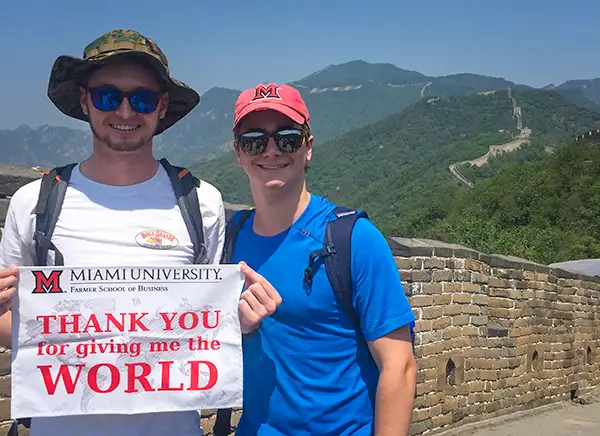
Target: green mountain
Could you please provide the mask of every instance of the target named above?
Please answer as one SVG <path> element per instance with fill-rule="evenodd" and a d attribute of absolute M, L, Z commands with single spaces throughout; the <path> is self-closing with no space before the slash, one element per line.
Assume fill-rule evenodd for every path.
<path fill-rule="evenodd" d="M 577 104 L 583 107 L 600 112 L 600 78 L 594 78 L 596 79 L 578 80 L 570 80 L 563 83 L 556 87 L 552 84 L 546 87 L 545 89 L 557 91 Z"/>
<path fill-rule="evenodd" d="M 423 98 L 450 96 L 508 88 L 525 89 L 526 85 L 518 85 L 504 79 L 470 74 L 463 74 L 440 77 L 429 77 L 417 72 L 405 70 L 390 64 L 354 61 L 327 67 L 306 77 L 291 83 L 299 89 L 305 99 L 313 118 L 313 129 L 319 144 L 343 133 L 373 122 L 403 109 Z M 200 104 L 185 118 L 175 126 L 156 138 L 155 145 L 156 154 L 160 157 L 167 157 L 174 163 L 186 166 L 211 160 L 230 150 L 232 137 L 231 128 L 235 101 L 240 91 L 222 88 L 212 88 L 202 95 Z M 91 150 L 91 136 L 85 132 L 77 130 L 45 126 L 38 129 L 28 128 L 29 132 L 0 130 L 0 150 L 5 161 L 29 166 L 38 165 L 48 166 L 62 164 L 85 157 Z M 16 150 L 17 146 L 27 149 L 26 153 Z"/>
<path fill-rule="evenodd" d="M 520 142 L 519 147 L 501 156 L 526 156 L 525 160 L 538 160 L 577 134 L 600 125 L 600 114 L 577 106 L 556 92 L 533 90 L 520 92 L 503 90 L 481 95 L 476 94 L 437 99 L 423 99 L 398 113 L 371 124 L 346 133 L 328 142 L 315 145 L 313 153 L 314 158 L 308 173 L 309 186 L 312 191 L 339 203 L 365 209 L 387 235 L 424 236 L 427 229 L 419 224 L 443 217 L 457 192 L 472 190 L 463 181 L 450 171 L 450 167 L 486 155 L 493 144 L 501 151 L 503 144 Z M 232 154 L 193 168 L 196 175 L 213 183 L 221 189 L 226 200 L 235 203 L 251 203 L 246 176 L 237 166 L 234 156 Z"/>
<path fill-rule="evenodd" d="M 439 197 L 427 207 L 421 207 L 413 211 L 411 219 L 401 224 L 396 231 L 401 231 L 408 236 L 415 235 L 463 244 L 485 252 L 508 254 L 547 264 L 568 260 L 600 257 L 600 142 L 600 134 L 597 130 L 594 136 L 572 141 L 536 161 L 500 168 L 495 176 L 476 184 L 473 189 L 456 189 L 443 199 Z"/>

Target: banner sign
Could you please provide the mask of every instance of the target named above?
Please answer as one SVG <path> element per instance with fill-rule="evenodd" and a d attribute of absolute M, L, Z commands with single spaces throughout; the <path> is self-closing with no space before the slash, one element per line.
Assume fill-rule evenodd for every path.
<path fill-rule="evenodd" d="M 239 265 L 193 265 L 170 267 L 68 268 L 64 267 L 20 267 L 18 291 L 12 306 L 13 327 L 11 415 L 13 419 L 29 417 L 96 414 L 126 414 L 242 407 L 242 353 L 238 303 L 244 280 Z"/>

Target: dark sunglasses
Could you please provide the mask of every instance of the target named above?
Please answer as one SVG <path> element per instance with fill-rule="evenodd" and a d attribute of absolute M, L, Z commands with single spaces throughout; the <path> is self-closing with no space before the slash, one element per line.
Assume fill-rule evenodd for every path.
<path fill-rule="evenodd" d="M 136 112 L 146 114 L 154 112 L 157 108 L 161 93 L 150 90 L 136 90 L 128 92 L 121 91 L 117 89 L 104 87 L 94 87 L 89 89 L 93 104 L 99 111 L 115 111 L 120 105 L 125 97 L 128 99 L 130 107 Z"/>
<path fill-rule="evenodd" d="M 263 130 L 257 129 L 249 131 L 237 136 L 236 141 L 239 148 L 247 155 L 256 155 L 264 153 L 267 147 L 269 138 L 273 137 L 276 145 L 281 152 L 288 153 L 294 153 L 302 146 L 304 139 L 308 136 L 305 130 L 294 128 L 285 128 L 274 132 L 268 132 Z"/>

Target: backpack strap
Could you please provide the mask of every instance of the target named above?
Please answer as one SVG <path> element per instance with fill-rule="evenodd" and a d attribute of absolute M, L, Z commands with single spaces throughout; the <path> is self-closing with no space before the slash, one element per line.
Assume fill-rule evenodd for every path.
<path fill-rule="evenodd" d="M 241 209 L 231 216 L 231 217 L 226 224 L 225 240 L 221 262 L 227 264 L 232 263 L 234 245 L 240 230 L 243 226 L 245 222 L 250 216 L 254 209 Z"/>
<path fill-rule="evenodd" d="M 232 407 L 227 409 L 218 409 L 215 422 L 213 426 L 213 436 L 227 436 L 231 434 L 234 430 L 231 424 Z"/>
<path fill-rule="evenodd" d="M 353 306 L 353 284 L 351 268 L 351 236 L 356 221 L 361 218 L 369 219 L 367 212 L 341 206 L 337 206 L 333 211 L 334 219 L 327 223 L 323 247 L 312 252 L 309 256 L 309 263 L 304 272 L 304 282 L 309 288 L 312 284 L 316 259 L 323 258 L 327 275 L 337 300 L 351 319 L 356 329 L 360 329 L 360 319 Z M 415 355 L 415 335 L 414 331 L 415 323 L 411 322 L 409 327 L 413 352 Z"/>
<path fill-rule="evenodd" d="M 11 427 L 10 427 L 6 436 L 18 436 L 19 434 L 19 427 L 17 426 L 21 425 L 29 430 L 31 422 L 31 418 L 17 418 L 12 421 Z"/>
<path fill-rule="evenodd" d="M 310 287 L 314 276 L 314 264 L 317 258 L 323 258 L 327 275 L 336 298 L 338 302 L 352 320 L 355 328 L 359 329 L 360 322 L 353 305 L 353 283 L 351 269 L 351 237 L 356 221 L 361 218 L 369 218 L 366 212 L 353 209 L 338 205 L 333 211 L 334 218 L 326 225 L 323 247 L 312 252 L 309 257 L 309 263 L 304 273 L 304 283 Z"/>
<path fill-rule="evenodd" d="M 33 235 L 35 252 L 35 256 L 34 261 L 36 266 L 46 266 L 47 262 L 47 255 L 49 250 L 55 251 L 55 266 L 64 266 L 64 257 L 60 251 L 51 240 L 53 233 L 61 211 L 70 177 L 73 169 L 76 163 L 71 163 L 64 166 L 56 167 L 44 173 L 41 180 L 40 189 L 38 196 L 38 200 L 34 212 L 36 216 L 36 227 Z M 30 428 L 31 418 L 22 418 L 14 420 L 9 430 L 8 436 L 17 436 L 19 432 L 18 426 L 21 424 L 26 428 Z"/>
<path fill-rule="evenodd" d="M 353 302 L 353 282 L 351 268 L 351 239 L 354 226 L 357 220 L 361 218 L 368 218 L 367 212 L 352 209 L 345 207 L 337 207 L 333 212 L 336 218 L 328 223 L 325 233 L 324 244 L 330 254 L 324 258 L 326 272 L 335 294 L 340 304 L 346 311 L 357 329 L 360 327 L 360 320 L 354 309 Z"/>
<path fill-rule="evenodd" d="M 38 200 L 35 210 L 36 218 L 36 228 L 33 236 L 35 244 L 35 261 L 37 266 L 46 266 L 48 250 L 53 250 L 55 253 L 55 265 L 60 266 L 64 266 L 64 258 L 62 254 L 52 242 L 51 239 L 62 208 L 66 191 L 72 170 L 77 163 L 72 163 L 65 166 L 57 167 L 49 171 L 45 172 L 42 178 Z"/>
<path fill-rule="evenodd" d="M 165 169 L 169 177 L 182 215 L 193 245 L 195 264 L 204 264 L 208 262 L 208 257 L 204 237 L 203 223 L 202 216 L 198 199 L 197 189 L 200 185 L 200 180 L 193 175 L 188 168 L 175 166 L 172 165 L 164 158 L 159 161 Z"/>

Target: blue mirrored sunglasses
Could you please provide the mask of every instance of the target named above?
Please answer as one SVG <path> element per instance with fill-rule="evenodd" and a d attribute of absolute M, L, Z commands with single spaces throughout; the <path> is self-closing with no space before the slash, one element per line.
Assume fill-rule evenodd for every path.
<path fill-rule="evenodd" d="M 126 92 L 117 89 L 104 87 L 94 87 L 89 89 L 93 104 L 99 111 L 115 111 L 120 105 L 124 98 L 128 98 L 130 107 L 136 112 L 146 114 L 154 112 L 157 108 L 161 93 L 150 90 L 137 90 Z"/>

